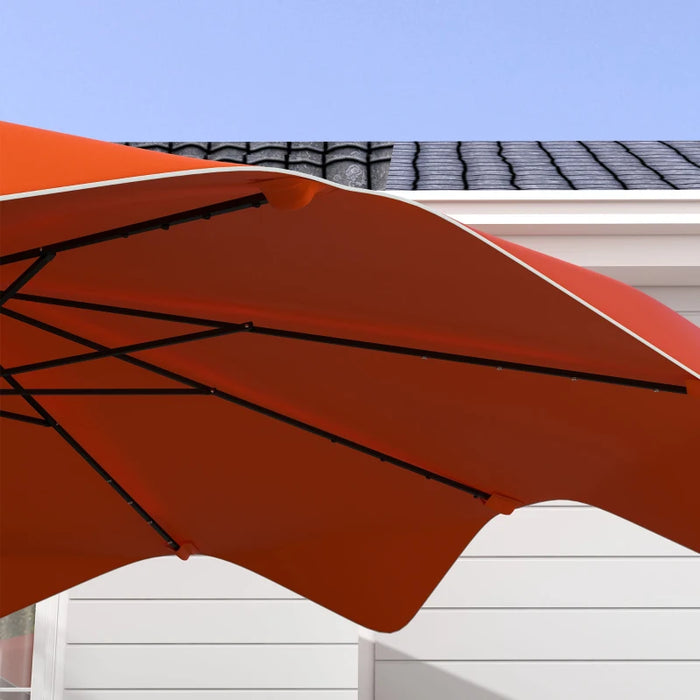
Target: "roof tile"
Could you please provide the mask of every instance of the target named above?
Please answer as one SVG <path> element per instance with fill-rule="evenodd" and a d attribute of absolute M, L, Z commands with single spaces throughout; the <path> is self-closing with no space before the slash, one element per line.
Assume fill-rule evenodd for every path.
<path fill-rule="evenodd" d="M 469 190 L 664 189 L 700 189 L 700 141 L 443 141 L 421 142 L 338 142 L 135 142 L 130 144 L 141 148 L 212 160 L 288 169 L 324 178 L 339 184 L 360 188 L 404 190 Z"/>
<path fill-rule="evenodd" d="M 395 144 L 387 181 L 387 189 L 545 189 L 683 189 L 700 188 L 700 141 L 541 141 L 466 141 L 462 142 L 403 142 Z"/>
<path fill-rule="evenodd" d="M 129 142 L 127 145 L 180 155 L 211 160 L 287 169 L 327 179 L 336 183 L 361 188 L 383 189 L 388 175 L 392 146 L 392 142 L 345 142 Z"/>

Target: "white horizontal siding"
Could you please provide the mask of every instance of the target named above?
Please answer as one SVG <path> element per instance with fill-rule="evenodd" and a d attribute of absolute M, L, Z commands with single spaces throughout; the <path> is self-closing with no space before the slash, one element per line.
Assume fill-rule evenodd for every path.
<path fill-rule="evenodd" d="M 638 287 L 639 290 L 652 297 L 679 313 L 694 312 L 700 312 L 700 286 L 664 286 Z"/>
<path fill-rule="evenodd" d="M 619 660 L 635 659 L 700 660 L 700 609 L 686 610 L 562 610 L 532 609 L 474 610 L 433 609 L 420 611 L 410 624 L 395 634 L 377 636 L 376 655 L 377 660 L 401 659 L 442 660 Z"/>
<path fill-rule="evenodd" d="M 565 559 L 551 557 L 532 559 L 512 558 L 476 559 L 462 558 L 456 562 L 441 584 L 429 598 L 424 608 L 524 608 L 633 608 L 656 607 L 691 607 L 700 605 L 700 556 L 675 559 L 657 558 L 598 558 L 592 557 Z"/>
<path fill-rule="evenodd" d="M 700 326 L 700 272 L 696 274 L 697 282 L 695 286 L 688 285 L 671 287 L 669 286 L 662 286 L 640 287 L 640 290 L 673 309 L 692 323 L 696 325 Z M 696 257 L 700 261 L 700 255 Z"/>
<path fill-rule="evenodd" d="M 605 270 L 620 268 L 630 270 L 637 268 L 653 268 L 659 266 L 667 268 L 681 268 L 692 267 L 700 254 L 700 235 L 696 236 L 687 234 L 673 235 L 648 233 L 635 239 L 631 246 L 629 235 L 602 235 L 589 232 L 585 235 L 549 233 L 541 236 L 535 226 L 532 226 L 533 235 L 507 235 L 506 238 L 531 249 L 538 249 L 551 256 L 586 267 Z M 486 226 L 480 229 L 498 236 L 503 225 L 498 224 L 494 226 Z M 637 222 L 647 227 L 654 222 L 642 220 Z M 570 223 L 576 226 L 576 215 L 572 215 Z M 463 217 L 459 217 L 463 224 L 470 225 Z M 700 223 L 696 223 L 697 228 L 700 232 Z"/>
<path fill-rule="evenodd" d="M 339 645 L 191 645 L 187 644 L 157 645 L 69 645 L 66 650 L 65 685 L 67 689 L 89 688 L 122 689 L 169 688 L 216 689 L 262 689 L 267 688 L 290 689 L 355 689 L 357 685 L 357 652 L 355 644 Z"/>
<path fill-rule="evenodd" d="M 103 643 L 224 643 L 228 644 L 313 643 L 357 643 L 357 626 L 309 601 L 301 600 L 156 600 L 114 601 L 76 600 L 70 602 L 68 615 L 67 640 L 69 644 Z"/>
<path fill-rule="evenodd" d="M 618 700 L 622 698 L 696 700 L 700 686 L 700 555 L 611 514 L 589 506 L 559 500 L 517 510 L 511 516 L 496 516 L 465 550 L 417 616 L 403 630 L 391 635 L 375 635 L 375 700 L 473 699 L 478 700 Z"/>
<path fill-rule="evenodd" d="M 700 662 L 550 662 L 530 663 L 508 662 L 441 662 L 383 661 L 376 664 L 376 700 L 698 700 L 700 684 Z"/>
<path fill-rule="evenodd" d="M 301 599 L 298 595 L 248 570 L 219 559 L 194 555 L 185 562 L 174 556 L 161 557 L 142 561 L 137 564 L 121 568 L 82 584 L 71 590 L 71 599 L 116 598 L 124 599 L 143 598 L 185 599 L 189 598 L 232 599 Z"/>
<path fill-rule="evenodd" d="M 357 700 L 358 664 L 356 625 L 240 567 L 215 559 L 197 556 L 183 562 L 173 556 L 138 562 L 71 589 L 68 605 L 63 700 L 159 700 L 164 697 L 269 700 Z"/>

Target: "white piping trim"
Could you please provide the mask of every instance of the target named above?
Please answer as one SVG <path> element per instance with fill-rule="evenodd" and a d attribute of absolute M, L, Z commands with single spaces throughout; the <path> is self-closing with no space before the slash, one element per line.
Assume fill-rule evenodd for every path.
<path fill-rule="evenodd" d="M 700 373 L 696 372 L 583 299 L 493 242 L 467 226 L 419 202 L 408 200 L 389 191 L 380 191 L 355 188 L 332 182 L 309 174 L 277 168 L 266 168 L 242 165 L 234 167 L 205 168 L 147 175 L 26 192 L 0 196 L 0 202 L 52 194 L 147 181 L 194 175 L 218 173 L 278 173 L 291 178 L 307 179 L 337 189 L 398 201 L 409 206 L 417 207 L 456 226 L 526 269 L 568 296 L 677 366 L 696 379 L 700 379 Z"/>

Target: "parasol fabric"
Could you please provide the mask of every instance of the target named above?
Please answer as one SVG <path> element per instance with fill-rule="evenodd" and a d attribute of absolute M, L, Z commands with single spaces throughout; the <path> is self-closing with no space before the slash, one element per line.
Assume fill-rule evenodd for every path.
<path fill-rule="evenodd" d="M 253 570 L 367 627 L 391 632 L 408 622 L 471 539 L 493 516 L 533 502 L 565 498 L 600 506 L 699 552 L 700 329 L 650 298 L 618 282 L 479 232 L 394 196 L 351 189 L 281 170 L 204 162 L 3 123 L 0 162 L 1 486 L 0 614 L 5 614 L 120 566 L 155 555 L 199 553 L 219 557 Z"/>

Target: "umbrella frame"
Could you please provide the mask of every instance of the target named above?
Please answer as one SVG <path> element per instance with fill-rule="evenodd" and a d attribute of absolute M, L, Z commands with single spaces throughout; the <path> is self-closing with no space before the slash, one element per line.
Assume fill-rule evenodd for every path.
<path fill-rule="evenodd" d="M 182 547 L 114 478 L 70 433 L 53 418 L 36 397 L 48 395 L 212 395 L 380 460 L 469 494 L 485 502 L 493 499 L 493 505 L 500 510 L 508 499 L 500 494 L 492 494 L 333 433 L 153 364 L 132 357 L 131 353 L 242 332 L 436 360 L 492 367 L 498 369 L 556 376 L 574 381 L 589 381 L 671 393 L 687 394 L 687 386 L 652 382 L 626 377 L 572 371 L 565 369 L 330 336 L 255 325 L 252 321 L 236 323 L 58 298 L 21 293 L 21 289 L 60 253 L 173 226 L 269 204 L 265 195 L 260 193 L 172 214 L 125 226 L 0 256 L 0 265 L 32 259 L 31 265 L 0 293 L 0 314 L 90 348 L 91 352 L 7 368 L 0 367 L 0 374 L 13 388 L 0 390 L 0 395 L 21 395 L 39 417 L 0 409 L 0 417 L 53 428 L 158 534 L 173 551 L 178 552 Z M 119 347 L 108 347 L 3 306 L 10 299 L 60 306 L 203 326 L 208 329 Z M 49 368 L 92 361 L 111 356 L 183 385 L 176 389 L 149 388 L 27 389 L 16 379 L 16 375 Z"/>

